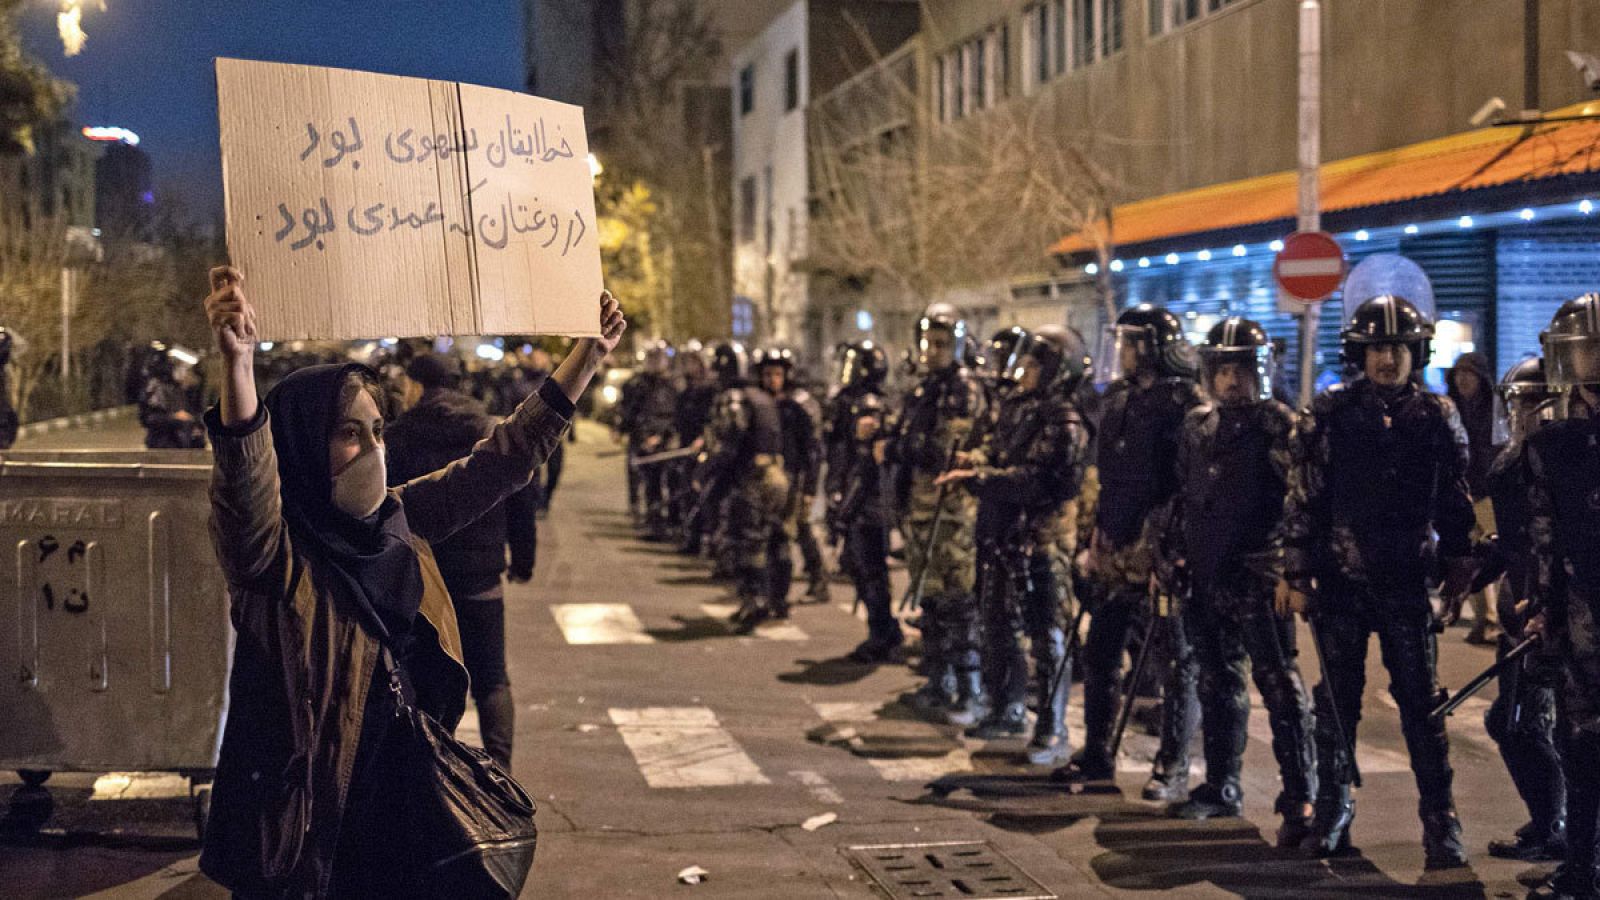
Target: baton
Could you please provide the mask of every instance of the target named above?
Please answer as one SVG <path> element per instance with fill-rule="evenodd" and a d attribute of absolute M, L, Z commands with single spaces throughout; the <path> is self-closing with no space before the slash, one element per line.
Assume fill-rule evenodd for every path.
<path fill-rule="evenodd" d="M 1540 640 L 1537 636 L 1531 636 L 1524 639 L 1509 650 L 1491 666 L 1476 676 L 1446 701 L 1442 703 L 1430 713 L 1430 719 L 1434 724 L 1438 724 L 1469 698 L 1478 692 L 1505 669 L 1514 664 Z"/>
<path fill-rule="evenodd" d="M 1156 621 L 1159 617 L 1159 611 L 1153 604 L 1135 664 L 1123 686 L 1123 697 L 1109 749 L 1108 757 L 1114 765 L 1120 751 L 1120 745 L 1136 698 L 1135 693 L 1149 656 L 1154 637 Z"/>
<path fill-rule="evenodd" d="M 1313 617 L 1308 616 L 1306 619 L 1318 657 L 1319 668 L 1328 700 L 1328 706 L 1337 741 L 1351 773 L 1353 786 L 1362 787 L 1361 774 L 1355 760 L 1355 753 L 1344 729 L 1338 707 L 1337 694 L 1327 661 L 1327 656 L 1321 634 Z"/>
<path fill-rule="evenodd" d="M 935 510 L 922 556 L 923 564 L 919 569 L 912 585 L 900 604 L 900 611 L 920 609 L 933 548 L 944 513 L 944 507 L 951 483 L 947 481 L 937 492 Z M 959 442 L 952 441 L 946 464 L 941 472 L 949 470 L 953 466 L 959 447 Z"/>
<path fill-rule="evenodd" d="M 665 463 L 680 459 L 691 457 L 697 454 L 699 450 L 693 447 L 684 447 L 651 455 L 634 457 L 628 464 L 633 468 L 642 468 Z"/>

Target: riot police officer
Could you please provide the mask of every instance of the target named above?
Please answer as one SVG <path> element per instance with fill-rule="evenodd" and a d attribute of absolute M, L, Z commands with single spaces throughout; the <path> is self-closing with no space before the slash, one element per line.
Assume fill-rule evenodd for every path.
<path fill-rule="evenodd" d="M 1561 680 L 1560 659 L 1553 653 L 1537 652 L 1520 660 L 1500 675 L 1498 696 L 1485 714 L 1486 731 L 1495 740 L 1513 783 L 1529 811 L 1531 819 L 1508 840 L 1491 840 L 1487 847 L 1492 856 L 1533 861 L 1562 858 L 1566 843 L 1566 786 L 1555 738 L 1559 714 L 1555 691 Z M 1542 358 L 1530 357 L 1510 367 L 1499 385 L 1500 408 L 1496 422 L 1505 428 L 1505 445 L 1491 465 L 1487 477 L 1495 520 L 1491 570 L 1504 570 L 1505 585 L 1499 594 L 1501 633 L 1497 655 L 1502 656 L 1522 638 L 1521 628 L 1532 593 L 1535 569 L 1528 498 L 1530 482 L 1526 453 L 1527 440 L 1554 415 L 1559 394 L 1547 384 Z"/>
<path fill-rule="evenodd" d="M 145 381 L 138 404 L 138 419 L 146 430 L 146 448 L 192 449 L 205 447 L 205 430 L 200 421 L 201 412 L 197 399 L 190 391 L 199 385 L 192 371 L 197 358 L 179 348 L 171 348 L 161 342 L 153 342 L 149 348 L 144 369 Z"/>
<path fill-rule="evenodd" d="M 967 733 L 986 740 L 1025 734 L 1028 663 L 1022 652 L 1019 632 L 1026 630 L 1033 655 L 1038 714 L 1027 758 L 1034 766 L 1058 763 L 1067 751 L 1065 709 L 1070 678 L 1064 608 L 1071 579 L 1062 578 L 1071 557 L 1070 542 L 1063 557 L 1062 534 L 1076 532 L 1076 500 L 1081 490 L 1090 436 L 1088 426 L 1072 399 L 1090 366 L 1084 341 L 1075 331 L 1056 324 L 1016 335 L 1005 377 L 1014 387 L 1006 393 L 992 431 L 979 449 L 957 455 L 956 468 L 942 475 L 937 483 L 963 483 L 979 498 L 979 521 L 1001 524 L 984 530 L 984 543 L 980 545 L 979 590 L 983 621 L 985 686 L 992 703 L 989 714 Z"/>
<path fill-rule="evenodd" d="M 1352 754 L 1361 710 L 1369 634 L 1377 632 L 1419 791 L 1426 863 L 1429 870 L 1465 866 L 1466 857 L 1452 795 L 1452 775 L 1444 726 L 1429 715 L 1441 695 L 1436 676 L 1435 618 L 1428 596 L 1431 532 L 1438 533 L 1437 553 L 1445 565 L 1446 625 L 1457 617 L 1472 575 L 1471 534 L 1475 519 L 1466 483 L 1467 441 L 1451 401 L 1422 389 L 1420 374 L 1431 354 L 1432 322 L 1410 302 L 1399 296 L 1381 295 L 1357 307 L 1343 333 L 1344 360 L 1356 374 L 1353 381 L 1317 395 L 1297 434 L 1285 521 L 1285 599 L 1299 607 L 1310 597 L 1310 619 L 1326 675 L 1315 694 L 1319 791 L 1311 830 L 1302 847 L 1322 857 L 1348 850 L 1354 811 L 1351 787 L 1356 775 Z"/>
<path fill-rule="evenodd" d="M 1567 802 L 1567 858 L 1550 883 L 1532 893 L 1530 897 L 1600 897 L 1600 880 L 1596 874 L 1596 832 L 1600 806 L 1600 604 L 1600 464 L 1600 294 L 1590 293 L 1563 304 L 1541 338 L 1550 385 L 1563 393 L 1562 415 L 1529 438 L 1527 463 L 1531 477 L 1529 506 L 1535 565 L 1533 599 L 1539 610 L 1525 626 L 1528 632 L 1545 636 L 1559 655 L 1566 671 L 1561 697 L 1566 720 L 1560 736 L 1566 776 Z"/>
<path fill-rule="evenodd" d="M 794 354 L 784 347 L 756 351 L 755 360 L 761 387 L 777 401 L 783 435 L 783 456 L 790 489 L 784 512 L 785 537 L 799 547 L 808 581 L 808 597 L 814 602 L 825 602 L 828 595 L 819 546 L 809 518 L 819 485 L 822 460 L 820 406 L 812 395 L 793 380 Z M 785 595 L 793 576 L 791 572 L 779 573 Z"/>
<path fill-rule="evenodd" d="M 984 700 L 980 674 L 972 531 L 975 502 L 967 492 L 935 486 L 935 479 L 944 472 L 982 414 L 983 393 L 966 364 L 967 327 L 959 311 L 948 303 L 931 305 L 917 323 L 915 333 L 921 379 L 906 397 L 886 449 L 886 459 L 895 466 L 894 501 L 905 539 L 913 593 L 920 585 L 924 662 L 929 681 L 909 698 L 914 707 L 936 714 L 958 708 L 972 717 Z"/>
<path fill-rule="evenodd" d="M 881 463 L 876 451 L 886 427 L 887 406 L 881 394 L 864 391 L 857 396 L 850 410 L 850 454 L 839 473 L 840 496 L 829 508 L 829 533 L 842 542 L 842 559 L 854 585 L 857 597 L 867 611 L 868 638 L 851 651 L 848 658 L 861 663 L 888 662 L 903 642 L 902 628 L 893 610 L 887 561 L 890 537 L 890 518 Z"/>
<path fill-rule="evenodd" d="M 676 351 L 674 359 L 678 379 L 674 418 L 674 432 L 678 444 L 685 448 L 704 446 L 704 436 L 720 387 L 708 367 L 705 351 L 699 341 L 692 340 Z M 696 457 L 680 461 L 670 467 L 671 503 L 670 517 L 680 530 L 680 547 L 691 555 L 699 553 L 706 524 L 713 518 L 694 488 L 696 468 L 704 461 Z"/>
<path fill-rule="evenodd" d="M 8 449 L 15 442 L 19 429 L 19 421 L 11 400 L 8 375 L 8 368 L 15 341 L 13 333 L 4 327 L 0 327 L 0 450 Z"/>
<path fill-rule="evenodd" d="M 788 497 L 788 483 L 782 455 L 783 437 L 779 409 L 774 397 L 750 383 L 750 358 L 743 346 L 735 342 L 716 346 L 712 367 L 722 388 L 714 404 L 706 442 L 707 459 L 703 474 L 709 498 L 724 497 L 722 549 L 735 582 L 739 608 L 732 617 L 740 632 L 748 633 L 764 620 L 788 616 L 787 585 L 780 573 L 792 569 L 783 528 L 783 510 Z"/>
<path fill-rule="evenodd" d="M 1188 588 L 1180 611 L 1198 663 L 1207 781 L 1169 813 L 1178 818 L 1238 817 L 1243 810 L 1240 774 L 1249 708 L 1245 673 L 1250 669 L 1267 709 L 1283 788 L 1275 806 L 1284 819 L 1276 840 L 1279 847 L 1298 847 L 1307 832 L 1316 785 L 1310 706 L 1296 661 L 1293 623 L 1277 616 L 1272 603 L 1281 568 L 1279 539 L 1289 470 L 1294 413 L 1273 396 L 1274 353 L 1270 338 L 1258 322 L 1233 316 L 1213 326 L 1199 350 L 1207 402 L 1187 413 L 1176 455 L 1180 492 L 1167 548 Z"/>
<path fill-rule="evenodd" d="M 855 455 L 860 448 L 855 426 L 862 415 L 856 405 L 866 396 L 873 395 L 882 400 L 884 383 L 888 374 L 889 364 L 886 352 L 872 340 L 842 344 L 838 349 L 837 389 L 826 405 L 824 415 L 823 438 L 825 465 L 824 486 L 829 520 L 837 518 L 833 507 L 843 499 L 848 489 L 846 479 L 854 464 Z M 849 557 L 847 552 L 843 563 L 847 566 Z"/>
<path fill-rule="evenodd" d="M 1054 779 L 1072 782 L 1111 779 L 1115 771 L 1111 742 L 1121 691 L 1123 658 L 1133 627 L 1143 614 L 1171 613 L 1169 605 L 1149 603 L 1154 572 L 1153 555 L 1177 488 L 1175 470 L 1178 436 L 1187 411 L 1202 402 L 1195 379 L 1195 356 L 1177 317 L 1161 307 L 1143 303 L 1120 313 L 1114 329 L 1113 380 L 1103 400 L 1096 454 L 1100 489 L 1096 522 L 1085 569 L 1101 584 L 1083 653 L 1085 744 L 1067 765 L 1053 773 Z M 1189 766 L 1188 747 L 1194 723 L 1194 665 L 1179 619 L 1164 615 L 1172 658 L 1163 711 L 1162 743 L 1144 798 L 1172 802 L 1185 798 Z"/>
<path fill-rule="evenodd" d="M 630 510 L 642 515 L 642 522 L 652 538 L 663 539 L 668 524 L 665 471 L 661 464 L 636 465 L 639 459 L 665 450 L 674 430 L 677 394 L 669 376 L 672 353 L 671 347 L 663 341 L 655 341 L 644 351 L 643 368 L 623 385 L 619 402 L 619 428 L 627 442 Z M 635 505 L 635 497 L 642 494 L 642 503 Z"/>

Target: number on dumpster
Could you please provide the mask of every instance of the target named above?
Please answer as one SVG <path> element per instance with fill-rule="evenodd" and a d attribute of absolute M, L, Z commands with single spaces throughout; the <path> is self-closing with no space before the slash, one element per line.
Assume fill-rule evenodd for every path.
<path fill-rule="evenodd" d="M 40 590 L 41 600 L 46 610 L 55 611 L 59 599 L 62 610 L 71 614 L 83 614 L 89 610 L 90 598 L 87 589 L 87 544 L 81 539 L 74 540 L 68 547 L 64 556 L 56 556 L 62 545 L 54 535 L 45 535 L 38 539 Z"/>

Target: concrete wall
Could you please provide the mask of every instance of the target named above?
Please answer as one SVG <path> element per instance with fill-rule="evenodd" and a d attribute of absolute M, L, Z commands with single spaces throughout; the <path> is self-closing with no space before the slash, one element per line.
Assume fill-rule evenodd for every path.
<path fill-rule="evenodd" d="M 1119 198 L 1127 201 L 1295 167 L 1298 0 L 1236 0 L 1232 6 L 1163 35 L 1149 36 L 1148 0 L 1124 0 L 1124 49 L 1111 57 L 1053 79 L 1024 101 L 1048 104 L 1064 132 L 1097 135 L 1100 161 L 1116 175 Z M 1324 9 L 1324 160 L 1392 148 L 1470 129 L 1467 119 L 1491 96 L 1502 96 L 1513 110 L 1523 105 L 1523 0 L 1325 0 Z M 1542 0 L 1541 105 L 1545 110 L 1594 98 L 1562 52 L 1568 48 L 1600 53 L 1600 3 L 1593 0 Z M 1021 97 L 1023 0 L 929 0 L 925 32 L 931 59 L 981 30 L 1004 20 L 1011 22 L 1011 95 Z"/>

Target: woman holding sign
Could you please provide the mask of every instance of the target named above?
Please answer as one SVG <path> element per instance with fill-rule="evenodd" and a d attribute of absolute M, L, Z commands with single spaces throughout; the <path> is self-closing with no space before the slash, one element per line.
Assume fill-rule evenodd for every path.
<path fill-rule="evenodd" d="M 559 369 L 463 460 L 389 491 L 377 375 L 357 364 L 314 366 L 293 372 L 259 402 L 254 379 L 255 318 L 238 269 L 213 268 L 205 310 L 227 369 L 219 404 L 204 416 L 214 450 L 211 529 L 217 555 L 227 579 L 237 640 L 229 686 L 230 702 L 200 869 L 239 896 L 414 896 L 423 882 L 414 865 L 427 823 L 406 808 L 400 767 L 407 751 L 396 713 L 409 706 L 452 730 L 463 712 L 467 682 L 454 613 L 428 543 L 448 537 L 527 483 L 563 436 L 578 399 L 627 326 L 617 301 L 601 293 L 601 337 L 579 339 Z"/>

